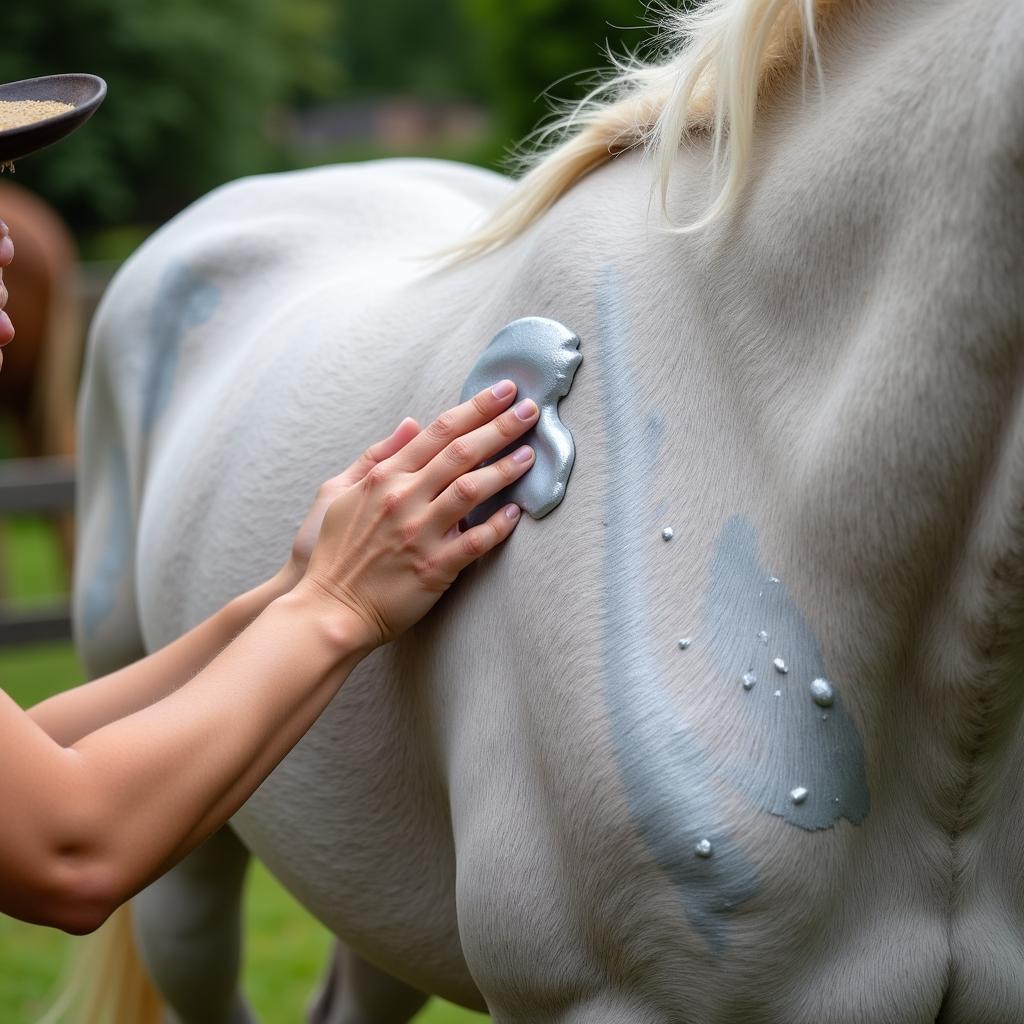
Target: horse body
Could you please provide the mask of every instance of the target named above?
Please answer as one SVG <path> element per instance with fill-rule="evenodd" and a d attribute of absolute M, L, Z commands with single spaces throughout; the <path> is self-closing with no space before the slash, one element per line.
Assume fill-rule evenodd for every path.
<path fill-rule="evenodd" d="M 735 208 L 697 235 L 666 234 L 653 224 L 643 161 L 627 155 L 586 178 L 518 242 L 468 264 L 429 274 L 408 257 L 451 242 L 506 192 L 503 179 L 451 165 L 404 161 L 249 180 L 212 194 L 145 245 L 104 302 L 86 373 L 81 562 L 76 607 L 82 651 L 96 672 L 167 642 L 276 568 L 316 486 L 409 412 L 423 418 L 453 402 L 485 342 L 507 321 L 529 314 L 557 319 L 580 335 L 583 362 L 559 413 L 576 438 L 576 463 L 563 505 L 467 572 L 423 623 L 363 663 L 319 721 L 232 821 L 232 828 L 302 902 L 360 957 L 405 983 L 516 1022 L 1001 1023 L 1024 1014 L 1024 917 L 1018 869 L 1024 838 L 1020 677 L 1022 607 L 1021 204 L 1021 17 L 1009 4 L 991 3 L 987 22 L 963 4 L 876 4 L 875 16 L 838 19 L 823 43 L 826 97 L 807 101 L 794 81 L 760 121 L 749 185 Z M 680 152 L 669 212 L 683 221 L 704 201 L 709 153 L 698 141 Z M 142 941 L 154 966 L 169 900 L 189 891 L 186 864 L 140 898 Z M 809 683 L 827 677 L 835 699 L 816 704 Z M 364 1020 L 335 1003 L 322 1019 Z M 237 1019 L 184 1011 L 182 1022 Z"/>

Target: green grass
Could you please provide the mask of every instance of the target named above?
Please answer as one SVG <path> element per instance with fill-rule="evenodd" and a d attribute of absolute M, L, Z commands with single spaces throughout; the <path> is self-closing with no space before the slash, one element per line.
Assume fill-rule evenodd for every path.
<path fill-rule="evenodd" d="M 271 1024 L 302 1021 L 302 1010 L 323 971 L 330 945 L 330 935 L 298 905 L 261 865 L 256 862 L 250 874 L 246 894 L 246 952 L 243 986 L 261 1021 Z M 0 914 L 0 1020 L 5 1024 L 33 1024 L 48 1003 L 68 954 L 77 941 L 55 930 L 31 926 Z M 51 598 L 65 589 L 64 572 L 51 530 L 44 524 L 26 519 L 4 525 L 2 559 L 5 598 L 21 605 Z M 49 646 L 0 651 L 0 686 L 25 708 L 83 680 L 83 672 L 70 645 Z M 433 999 L 416 1019 L 416 1024 L 479 1024 L 488 1018 Z"/>

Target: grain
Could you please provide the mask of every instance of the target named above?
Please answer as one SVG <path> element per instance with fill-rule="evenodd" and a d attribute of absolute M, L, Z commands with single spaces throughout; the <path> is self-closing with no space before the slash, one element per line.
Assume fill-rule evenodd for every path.
<path fill-rule="evenodd" d="M 0 101 L 0 131 L 10 130 L 50 118 L 74 109 L 72 104 L 57 101 L 25 100 L 18 101 Z"/>

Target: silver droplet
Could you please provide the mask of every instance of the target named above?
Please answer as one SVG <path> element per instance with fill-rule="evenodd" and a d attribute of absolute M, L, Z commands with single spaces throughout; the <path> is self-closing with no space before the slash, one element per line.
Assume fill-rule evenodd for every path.
<path fill-rule="evenodd" d="M 742 684 L 744 689 L 748 691 L 752 689 L 756 683 L 756 675 L 752 672 L 745 672 L 742 677 Z"/>
<path fill-rule="evenodd" d="M 692 642 L 692 638 L 688 637 L 678 639 L 678 646 L 680 650 L 686 650 L 691 646 Z"/>
<path fill-rule="evenodd" d="M 833 798 L 833 803 L 837 803 L 836 804 L 840 803 L 840 799 L 838 796 Z"/>
<path fill-rule="evenodd" d="M 777 672 L 781 674 L 787 674 L 789 670 L 786 664 L 781 657 L 774 658 L 772 663 Z"/>
<path fill-rule="evenodd" d="M 805 787 L 797 787 L 790 791 L 790 798 L 793 804 L 798 805 L 804 803 L 808 795 L 808 791 Z"/>
<path fill-rule="evenodd" d="M 771 576 L 767 579 L 770 584 L 776 584 L 780 583 L 779 577 Z"/>
<path fill-rule="evenodd" d="M 826 713 L 822 713 L 820 717 L 822 721 L 827 721 L 829 717 L 830 716 Z"/>
<path fill-rule="evenodd" d="M 672 539 L 674 535 L 674 532 L 672 528 L 667 526 L 662 529 L 661 534 L 663 540 L 668 541 Z"/>
<path fill-rule="evenodd" d="M 810 684 L 810 693 L 815 704 L 821 707 L 831 707 L 834 701 L 834 691 L 832 686 L 825 678 L 816 678 Z"/>
<path fill-rule="evenodd" d="M 781 697 L 781 690 L 775 690 L 773 694 L 773 696 L 777 698 Z"/>
<path fill-rule="evenodd" d="M 763 644 L 767 645 L 768 639 L 768 633 L 764 630 L 760 630 L 757 635 L 757 639 Z"/>
<path fill-rule="evenodd" d="M 712 856 L 713 850 L 712 846 L 709 840 L 705 838 L 700 840 L 695 844 L 694 851 L 697 856 L 703 858 L 709 858 Z"/>

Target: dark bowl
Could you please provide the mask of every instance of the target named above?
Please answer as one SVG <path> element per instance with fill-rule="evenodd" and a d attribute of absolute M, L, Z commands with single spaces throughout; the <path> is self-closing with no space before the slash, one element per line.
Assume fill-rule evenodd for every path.
<path fill-rule="evenodd" d="M 106 96 L 106 83 L 99 77 L 87 74 L 60 74 L 0 85 L 0 101 L 48 100 L 71 104 L 74 108 L 50 118 L 0 132 L 0 164 L 19 159 L 55 142 L 74 131 L 89 119 Z"/>

